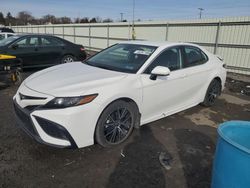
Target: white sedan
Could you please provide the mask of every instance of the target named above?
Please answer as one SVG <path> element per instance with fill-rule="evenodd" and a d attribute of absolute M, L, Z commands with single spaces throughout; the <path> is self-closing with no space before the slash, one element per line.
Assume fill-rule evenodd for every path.
<path fill-rule="evenodd" d="M 19 88 L 13 99 L 18 123 L 27 133 L 41 143 L 59 147 L 83 147 L 94 144 L 95 141 L 104 147 L 119 144 L 128 138 L 134 128 L 192 107 L 201 103 L 206 106 L 212 106 L 224 87 L 226 76 L 225 64 L 216 56 L 199 46 L 187 43 L 155 43 L 144 41 L 134 41 L 116 44 L 91 57 L 85 61 L 59 65 L 35 73 L 26 79 Z"/>
<path fill-rule="evenodd" d="M 0 33 L 0 41 L 9 37 L 16 35 L 15 33 L 1 32 Z"/>

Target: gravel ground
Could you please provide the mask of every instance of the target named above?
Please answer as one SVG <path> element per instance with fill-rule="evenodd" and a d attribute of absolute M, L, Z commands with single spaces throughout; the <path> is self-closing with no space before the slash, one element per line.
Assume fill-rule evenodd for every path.
<path fill-rule="evenodd" d="M 110 148 L 103 148 L 98 145 L 95 145 L 81 149 L 57 149 L 37 143 L 16 127 L 14 119 L 12 104 L 12 98 L 17 88 L 16 86 L 6 87 L 0 86 L 0 124 L 1 128 L 0 133 L 0 187 L 77 187 L 112 187 L 116 188 L 121 187 L 157 187 L 180 188 L 209 188 L 211 180 L 211 170 L 217 135 L 216 129 L 219 124 L 225 121 L 232 120 L 250 120 L 250 96 L 245 92 L 240 92 L 248 87 L 250 83 L 229 79 L 228 80 L 225 91 L 214 106 L 210 108 L 205 108 L 201 106 L 197 106 L 190 109 L 149 124 L 145 125 L 138 130 L 134 130 L 132 136 L 124 143 L 118 146 Z M 159 163 L 159 156 L 162 151 L 172 158 L 170 163 L 171 169 L 167 170 Z"/>

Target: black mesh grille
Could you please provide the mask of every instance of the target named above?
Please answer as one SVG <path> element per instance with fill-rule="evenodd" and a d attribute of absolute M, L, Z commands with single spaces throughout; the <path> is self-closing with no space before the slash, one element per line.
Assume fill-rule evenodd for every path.
<path fill-rule="evenodd" d="M 29 105 L 31 106 L 26 106 L 25 109 L 27 109 L 30 113 L 35 110 L 35 109 L 39 107 L 39 105 Z"/>
<path fill-rule="evenodd" d="M 18 118 L 21 121 L 22 125 L 20 125 L 28 131 L 28 132 L 34 136 L 38 134 L 37 133 L 32 122 L 31 121 L 29 114 L 29 113 L 26 112 L 22 109 L 14 102 L 14 107 L 16 114 Z"/>

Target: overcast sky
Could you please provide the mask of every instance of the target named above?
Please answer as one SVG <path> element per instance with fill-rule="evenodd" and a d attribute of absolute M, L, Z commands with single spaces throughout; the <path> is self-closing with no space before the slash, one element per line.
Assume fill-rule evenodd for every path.
<path fill-rule="evenodd" d="M 111 18 L 117 21 L 120 17 L 120 12 L 124 13 L 124 19 L 131 20 L 132 18 L 132 8 L 133 0 L 88 0 L 90 1 L 82 0 L 0 0 L 0 12 L 6 13 L 11 12 L 14 16 L 20 11 L 29 11 L 33 16 L 38 17 L 48 14 L 52 14 L 56 16 L 67 16 L 72 18 L 81 17 L 94 17 L 99 16 L 102 18 Z M 198 18 L 199 14 L 198 8 L 201 7 L 205 9 L 203 16 L 207 18 L 216 17 L 241 16 L 250 16 L 250 0 L 135 0 L 135 18 L 145 20 L 180 19 L 189 19 Z"/>

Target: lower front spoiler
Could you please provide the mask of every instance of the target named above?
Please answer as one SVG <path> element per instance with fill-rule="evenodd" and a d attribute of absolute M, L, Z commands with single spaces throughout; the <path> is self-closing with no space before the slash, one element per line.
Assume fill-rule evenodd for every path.
<path fill-rule="evenodd" d="M 42 140 L 37 131 L 30 117 L 30 113 L 26 110 L 21 108 L 16 102 L 14 99 L 14 106 L 16 123 L 18 126 L 32 138 L 39 142 L 39 143 L 54 147 L 61 148 L 69 148 L 73 149 L 78 148 L 75 142 L 71 136 L 65 128 L 55 123 L 39 117 L 34 117 L 37 118 L 41 123 L 41 120 L 51 127 L 55 130 L 57 129 L 61 134 L 62 135 L 69 141 L 71 145 L 69 146 L 65 146 L 53 144 L 46 142 L 43 140 Z M 45 130 L 43 129 L 46 133 L 51 130 Z"/>

